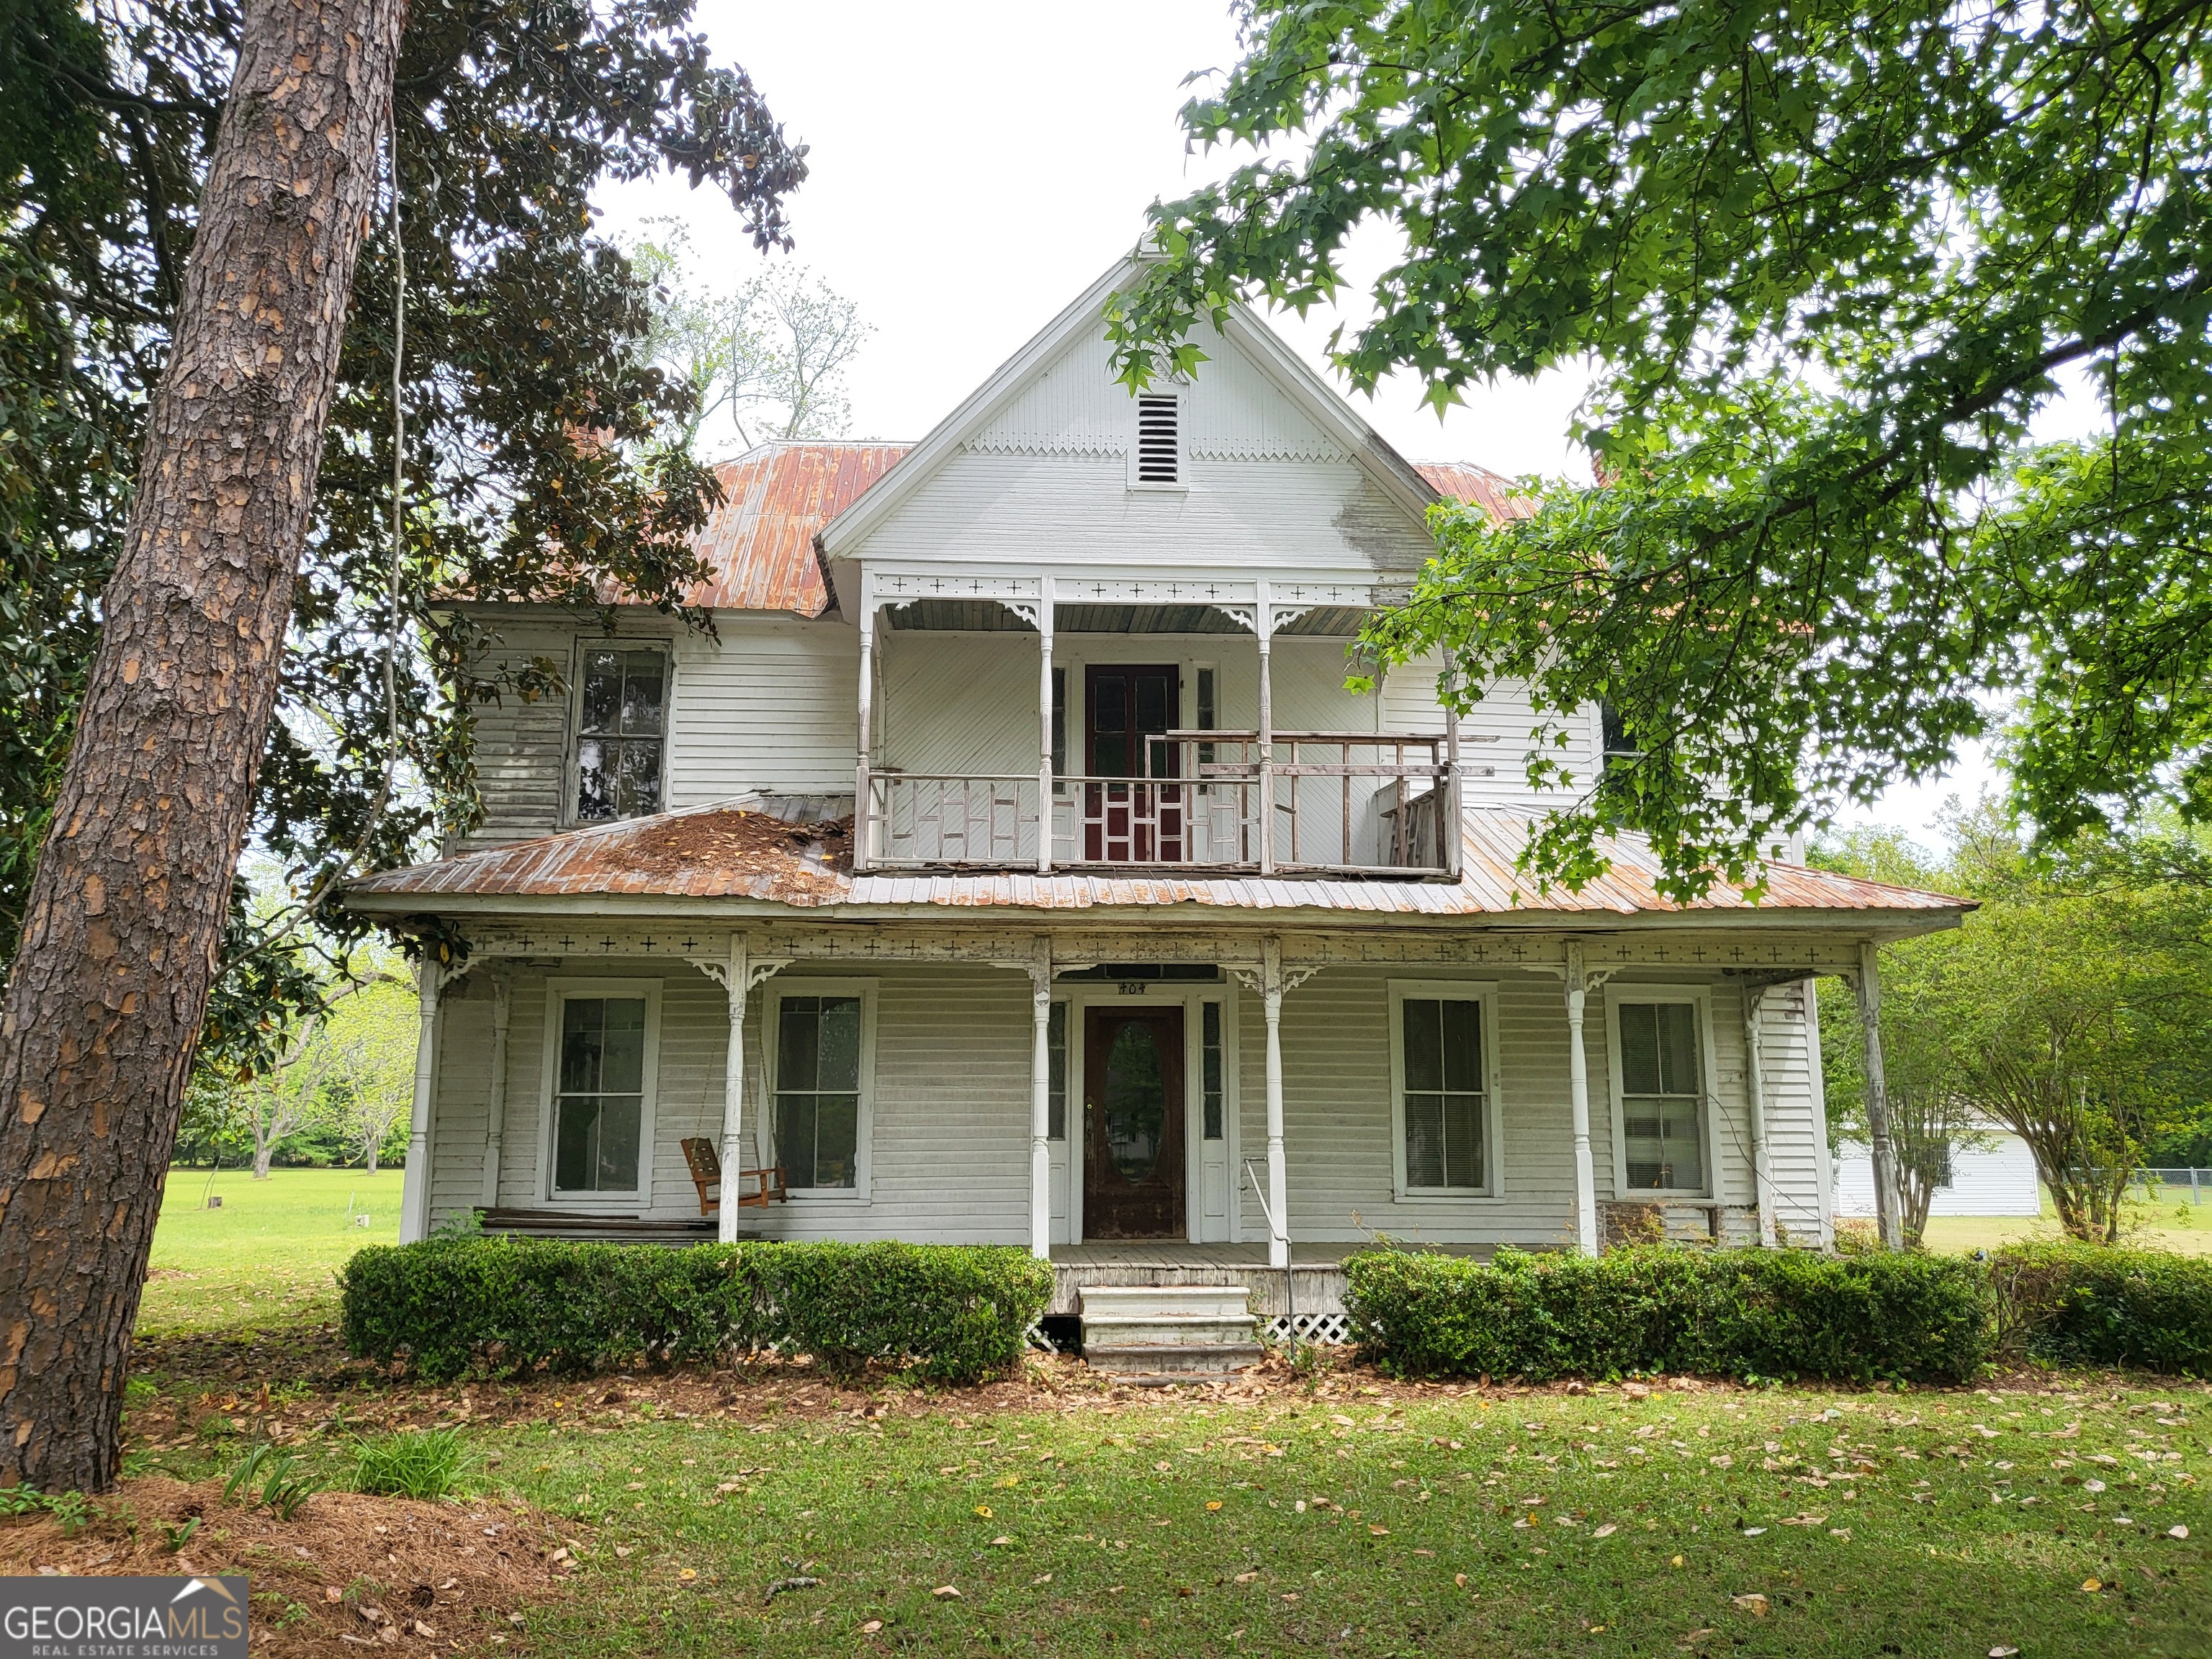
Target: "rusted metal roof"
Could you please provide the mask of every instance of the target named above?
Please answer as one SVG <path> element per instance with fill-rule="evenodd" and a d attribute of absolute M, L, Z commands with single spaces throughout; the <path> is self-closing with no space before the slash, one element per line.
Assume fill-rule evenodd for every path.
<path fill-rule="evenodd" d="M 1971 907 L 1967 901 L 1782 864 L 1770 867 L 1766 896 L 1756 905 L 1729 888 L 1686 906 L 1658 895 L 1658 864 L 1645 838 L 1623 836 L 1602 845 L 1612 868 L 1577 893 L 1540 890 L 1514 867 L 1534 820 L 1528 812 L 1484 806 L 1468 810 L 1460 883 L 1082 870 L 1042 877 L 1015 871 L 851 873 L 850 819 L 799 823 L 733 805 L 696 808 L 592 828 L 372 876 L 351 885 L 349 897 L 374 910 L 436 911 L 442 898 L 627 896 L 684 900 L 750 899 L 805 909 L 843 907 L 1073 910 L 1195 905 L 1236 910 L 1313 910 L 1437 918 L 1739 912 L 1883 913 L 1905 921 L 1934 921 Z"/>
<path fill-rule="evenodd" d="M 690 591 L 689 603 L 726 609 L 791 612 L 811 618 L 821 615 L 830 603 L 814 545 L 815 532 L 860 495 L 907 453 L 907 445 L 778 440 L 761 446 L 715 469 L 726 498 L 694 544 L 715 576 Z"/>
<path fill-rule="evenodd" d="M 1494 521 L 1529 515 L 1534 511 L 1534 503 L 1517 490 L 1513 480 L 1469 462 L 1424 462 L 1413 464 L 1417 471 L 1441 496 L 1482 507 Z"/>

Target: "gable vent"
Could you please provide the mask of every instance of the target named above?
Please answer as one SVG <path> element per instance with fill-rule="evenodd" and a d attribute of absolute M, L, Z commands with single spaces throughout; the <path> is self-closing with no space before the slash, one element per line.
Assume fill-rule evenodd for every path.
<path fill-rule="evenodd" d="M 1179 400 L 1172 396 L 1140 396 L 1138 399 L 1138 434 L 1137 478 L 1139 483 L 1176 483 L 1179 482 Z"/>

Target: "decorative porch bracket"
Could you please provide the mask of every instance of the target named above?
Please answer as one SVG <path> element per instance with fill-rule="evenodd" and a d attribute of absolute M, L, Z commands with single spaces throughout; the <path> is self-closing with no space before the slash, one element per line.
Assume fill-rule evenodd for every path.
<path fill-rule="evenodd" d="M 792 957 L 755 955 L 744 933 L 731 934 L 725 958 L 688 957 L 692 965 L 725 988 L 728 1011 L 728 1030 L 726 1055 L 724 1107 L 720 1150 L 724 1195 L 718 1209 L 718 1237 L 725 1243 L 737 1239 L 739 1206 L 735 1199 L 744 1164 L 743 1153 L 743 1117 L 744 1066 L 744 1022 L 750 988 L 790 964 Z"/>

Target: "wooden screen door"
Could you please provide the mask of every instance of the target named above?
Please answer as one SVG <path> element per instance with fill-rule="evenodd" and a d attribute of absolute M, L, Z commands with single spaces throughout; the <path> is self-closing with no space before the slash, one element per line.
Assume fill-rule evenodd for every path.
<path fill-rule="evenodd" d="M 1120 1007 L 1106 1006 L 1087 1007 L 1085 1016 L 1084 1235 L 1094 1238 L 1182 1238 L 1187 1236 L 1183 1010 L 1179 1007 Z"/>
<path fill-rule="evenodd" d="M 1179 723 L 1181 676 L 1176 665 L 1091 665 L 1085 671 L 1085 770 L 1091 779 L 1171 776 L 1177 771 L 1173 748 L 1146 742 L 1146 736 L 1174 729 Z M 1092 862 L 1181 862 L 1184 856 L 1186 792 L 1184 786 L 1121 785 L 1094 781 L 1085 785 L 1085 860 Z"/>

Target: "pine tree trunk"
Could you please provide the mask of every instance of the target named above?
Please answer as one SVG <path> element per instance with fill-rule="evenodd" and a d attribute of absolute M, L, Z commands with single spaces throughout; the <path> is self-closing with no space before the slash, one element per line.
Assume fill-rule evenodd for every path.
<path fill-rule="evenodd" d="M 117 1478 L 128 1358 L 155 1221 L 278 683 L 296 569 L 310 513 L 355 265 L 372 205 L 405 0 L 246 0 L 239 64 L 211 161 L 170 358 L 152 404 L 125 548 L 104 600 L 104 630 L 0 1012 L 0 1483 L 99 1492 Z"/>

